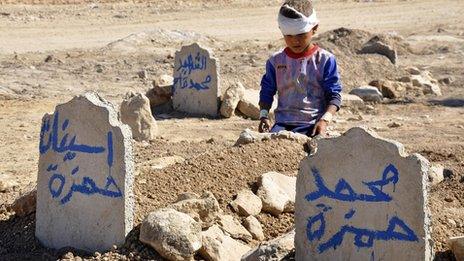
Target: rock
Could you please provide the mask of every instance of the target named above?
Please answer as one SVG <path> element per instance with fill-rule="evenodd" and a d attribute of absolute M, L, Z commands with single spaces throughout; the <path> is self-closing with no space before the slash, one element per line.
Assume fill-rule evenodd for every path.
<path fill-rule="evenodd" d="M 371 39 L 361 48 L 360 53 L 363 54 L 378 54 L 386 56 L 393 64 L 396 64 L 397 58 L 397 51 L 392 47 L 380 41 L 379 37 L 375 37 Z"/>
<path fill-rule="evenodd" d="M 154 88 L 158 87 L 160 88 L 164 87 L 168 87 L 172 88 L 174 80 L 174 78 L 170 75 L 164 74 L 156 77 L 155 78 L 152 83 L 152 84 Z M 172 93 L 170 92 L 169 92 L 170 95 Z M 169 94 L 168 93 L 164 93 L 167 94 Z"/>
<path fill-rule="evenodd" d="M 350 93 L 359 97 L 364 101 L 367 102 L 381 102 L 383 98 L 382 94 L 376 87 L 370 86 L 364 86 L 360 87 L 357 87 L 350 91 Z"/>
<path fill-rule="evenodd" d="M 206 228 L 211 226 L 222 212 L 222 211 L 217 200 L 212 193 L 207 191 L 199 198 L 192 198 L 176 202 L 168 207 L 189 215 L 196 221 L 201 224 L 202 228 Z"/>
<path fill-rule="evenodd" d="M 224 232 L 216 225 L 214 225 L 202 233 L 202 238 L 203 246 L 199 252 L 202 257 L 209 261 L 233 261 L 240 260 L 241 257 L 251 249 L 247 246 L 233 239 L 229 236 L 224 234 Z"/>
<path fill-rule="evenodd" d="M 134 165 L 132 153 L 132 135 L 129 127 L 121 123 L 113 105 L 94 93 L 87 93 L 83 95 L 74 97 L 69 103 L 58 105 L 52 115 L 46 114 L 42 120 L 39 148 L 40 155 L 37 188 L 36 236 L 42 244 L 49 248 L 59 249 L 65 247 L 71 247 L 91 252 L 101 252 L 109 250 L 114 245 L 121 245 L 125 242 L 126 236 L 132 229 L 134 200 L 132 189 L 134 177 L 133 169 Z"/>
<path fill-rule="evenodd" d="M 441 84 L 442 84 L 448 85 L 454 82 L 454 78 L 452 77 L 445 77 L 440 79 L 437 81 Z"/>
<path fill-rule="evenodd" d="M 428 71 L 424 71 L 417 75 L 412 75 L 412 82 L 413 86 L 414 86 L 422 88 L 423 93 L 426 94 L 432 94 L 437 96 L 441 96 L 442 94 L 440 87 L 438 85 L 438 81 L 432 77 L 431 73 Z"/>
<path fill-rule="evenodd" d="M 1 193 L 10 192 L 16 187 L 19 185 L 16 181 L 15 181 L 12 179 L 14 178 L 9 175 L 4 174 L 0 174 L 0 191 Z"/>
<path fill-rule="evenodd" d="M 369 85 L 377 87 L 378 89 L 382 94 L 382 96 L 387 98 L 392 99 L 398 98 L 404 95 L 407 89 L 409 84 L 401 82 L 396 82 L 385 80 L 377 80 L 370 82 Z"/>
<path fill-rule="evenodd" d="M 192 192 L 185 192 L 187 193 L 182 193 L 178 195 L 176 200 L 175 203 L 185 200 L 194 199 L 198 199 L 201 197 L 197 194 Z"/>
<path fill-rule="evenodd" d="M 450 247 L 457 261 L 458 260 L 464 260 L 464 236 L 460 236 L 462 237 L 452 237 L 448 240 L 448 244 Z"/>
<path fill-rule="evenodd" d="M 176 155 L 174 156 L 163 157 L 152 159 L 144 163 L 144 165 L 150 166 L 151 169 L 156 170 L 161 170 L 168 167 L 176 164 L 180 164 L 186 161 L 185 160 L 183 157 L 181 157 Z"/>
<path fill-rule="evenodd" d="M 349 130 L 338 138 L 317 140 L 317 152 L 313 155 L 305 158 L 300 165 L 298 176 L 295 215 L 296 232 L 295 243 L 295 260 L 339 260 L 347 256 L 351 260 L 371 260 L 375 250 L 375 257 L 381 257 L 385 260 L 433 260 L 430 214 L 427 203 L 427 195 L 429 163 L 425 158 L 417 154 L 408 156 L 400 143 L 380 138 L 374 133 L 360 127 Z"/>
<path fill-rule="evenodd" d="M 359 97 L 355 95 L 343 93 L 341 93 L 342 102 L 341 106 L 343 107 L 354 108 L 360 108 L 364 106 L 364 101 Z"/>
<path fill-rule="evenodd" d="M 7 207 L 8 212 L 9 211 L 14 211 L 16 215 L 16 216 L 23 217 L 28 215 L 36 211 L 37 189 L 35 188 L 23 194 Z"/>
<path fill-rule="evenodd" d="M 231 85 L 226 91 L 223 97 L 220 109 L 220 112 L 223 117 L 229 118 L 233 116 L 240 100 L 242 99 L 245 94 L 245 87 L 239 82 L 236 83 Z"/>
<path fill-rule="evenodd" d="M 237 195 L 236 199 L 230 203 L 231 206 L 239 215 L 244 216 L 256 215 L 260 213 L 262 208 L 262 204 L 261 199 L 252 192 L 249 190 L 241 190 Z"/>
<path fill-rule="evenodd" d="M 413 75 L 420 75 L 421 73 L 421 72 L 418 68 L 414 67 L 410 66 L 412 67 L 408 67 L 404 69 L 410 74 Z"/>
<path fill-rule="evenodd" d="M 212 52 L 204 48 L 200 47 L 197 43 L 187 46 L 183 46 L 181 50 L 175 54 L 173 100 L 173 109 L 195 115 L 207 115 L 213 117 L 218 116 L 219 104 L 221 91 L 219 77 L 219 69 L 218 60 L 214 57 Z"/>
<path fill-rule="evenodd" d="M 134 94 L 128 93 L 122 103 L 120 108 L 121 114 L 121 121 L 125 124 L 129 125 L 132 131 L 133 137 L 135 140 L 142 141 L 146 141 L 154 139 L 156 137 L 158 130 L 157 124 L 152 114 L 149 101 L 147 97 L 140 93 Z"/>
<path fill-rule="evenodd" d="M 428 173 L 428 177 L 429 181 L 432 185 L 435 185 L 443 181 L 444 179 L 444 168 L 442 165 L 436 164 L 432 164 Z"/>
<path fill-rule="evenodd" d="M 152 82 L 153 87 L 146 92 L 146 97 L 150 100 L 150 104 L 151 108 L 165 104 L 171 101 L 173 84 L 173 77 L 168 75 L 162 75 L 158 77 Z"/>
<path fill-rule="evenodd" d="M 194 260 L 194 255 L 202 246 L 201 225 L 190 217 L 189 215 L 182 213 L 170 208 L 165 208 L 150 213 L 141 224 L 139 240 L 144 243 L 154 248 L 160 255 L 169 260 Z"/>
<path fill-rule="evenodd" d="M 260 222 L 253 216 L 248 216 L 244 221 L 244 226 L 250 233 L 253 237 L 255 239 L 261 241 L 265 239 L 264 232 L 263 234 L 263 229 Z"/>
<path fill-rule="evenodd" d="M 401 123 L 395 122 L 391 122 L 393 123 L 389 123 L 387 126 L 390 128 L 398 128 L 404 125 Z"/>
<path fill-rule="evenodd" d="M 218 223 L 222 229 L 224 231 L 229 234 L 232 238 L 244 240 L 244 241 L 249 242 L 252 240 L 252 236 L 245 227 L 242 226 L 239 221 L 235 220 L 233 216 L 229 215 L 220 215 L 218 221 Z"/>
<path fill-rule="evenodd" d="M 261 198 L 263 205 L 262 211 L 269 213 L 273 215 L 277 216 L 283 212 L 293 212 L 294 208 L 296 189 L 296 177 L 291 177 L 275 172 L 269 172 L 264 174 L 259 178 L 258 182 L 259 188 L 257 194 Z"/>
<path fill-rule="evenodd" d="M 294 244 L 295 234 L 295 229 L 279 237 L 269 241 L 261 243 L 261 244 L 244 255 L 241 260 L 244 261 L 259 261 L 276 260 L 274 261 L 283 260 L 287 260 L 285 259 L 295 248 Z"/>
<path fill-rule="evenodd" d="M 259 102 L 259 95 L 260 91 L 258 90 L 246 89 L 243 97 L 238 104 L 238 109 L 241 113 L 250 118 L 254 120 L 259 120 L 260 113 Z M 274 110 L 275 110 L 277 106 L 277 102 L 275 101 L 272 106 L 271 111 L 270 109 L 269 116 L 270 118 L 274 117 Z"/>
<path fill-rule="evenodd" d="M 305 135 L 288 131 L 283 131 L 276 133 L 260 133 L 249 129 L 245 129 L 240 135 L 234 146 L 244 145 L 257 142 L 260 142 L 273 139 L 285 139 L 297 141 L 302 143 L 306 142 L 312 138 Z"/>
<path fill-rule="evenodd" d="M 140 79 L 144 79 L 148 78 L 148 72 L 146 70 L 142 70 L 137 73 L 137 74 Z"/>

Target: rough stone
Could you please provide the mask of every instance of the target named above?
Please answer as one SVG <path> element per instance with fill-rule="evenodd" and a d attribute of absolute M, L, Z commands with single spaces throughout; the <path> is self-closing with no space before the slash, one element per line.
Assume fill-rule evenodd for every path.
<path fill-rule="evenodd" d="M 239 192 L 238 193 L 236 199 L 230 203 L 231 206 L 239 215 L 244 216 L 256 215 L 260 213 L 262 208 L 262 204 L 261 199 L 252 192 L 253 191 L 247 190 L 243 190 Z"/>
<path fill-rule="evenodd" d="M 150 104 L 151 108 L 165 104 L 171 101 L 173 85 L 173 77 L 168 75 L 162 75 L 153 80 L 152 84 L 152 88 L 147 91 L 146 94 L 147 98 L 150 100 Z"/>
<path fill-rule="evenodd" d="M 295 238 L 295 231 L 294 229 L 289 232 L 279 237 L 269 241 L 261 243 L 261 244 L 244 255 L 241 260 L 244 261 L 274 261 L 287 260 L 290 254 L 295 248 L 294 242 Z"/>
<path fill-rule="evenodd" d="M 194 260 L 194 255 L 202 246 L 201 225 L 190 217 L 189 215 L 182 213 L 170 208 L 166 208 L 155 211 L 149 214 L 141 224 L 139 237 L 140 241 L 153 247 L 160 255 L 169 260 Z"/>
<path fill-rule="evenodd" d="M 296 177 L 292 177 L 288 176 L 275 172 L 269 172 L 264 174 L 260 177 L 258 181 L 259 187 L 257 194 L 261 198 L 263 205 L 262 211 L 277 216 L 283 212 L 293 212 L 294 208 L 296 189 Z"/>
<path fill-rule="evenodd" d="M 252 240 L 252 236 L 245 227 L 242 226 L 239 221 L 235 220 L 233 216 L 229 215 L 220 215 L 218 221 L 219 226 L 221 227 L 224 232 L 228 233 L 231 237 L 235 239 L 240 239 L 249 242 Z"/>
<path fill-rule="evenodd" d="M 12 204 L 7 207 L 8 211 L 14 211 L 16 215 L 16 216 L 23 217 L 28 215 L 36 211 L 37 195 L 37 189 L 35 188 L 23 194 L 20 197 L 15 200 Z"/>
<path fill-rule="evenodd" d="M 428 176 L 429 182 L 433 185 L 435 185 L 443 181 L 444 179 L 444 168 L 442 165 L 436 164 L 432 164 L 432 165 L 429 171 Z"/>
<path fill-rule="evenodd" d="M 242 256 L 250 250 L 250 247 L 239 242 L 233 239 L 229 236 L 224 234 L 224 232 L 216 225 L 214 225 L 202 233 L 202 238 L 203 246 L 199 252 L 202 257 L 209 261 L 233 261 L 240 260 Z"/>
<path fill-rule="evenodd" d="M 408 67 L 404 69 L 410 74 L 413 75 L 420 75 L 421 73 L 421 72 L 418 68 L 414 67 L 410 66 L 412 67 Z"/>
<path fill-rule="evenodd" d="M 195 43 L 188 46 L 183 46 L 179 52 L 176 52 L 175 58 L 174 73 L 173 105 L 174 109 L 180 111 L 198 115 L 206 115 L 214 117 L 218 116 L 220 91 L 219 70 L 218 62 L 210 51 L 205 49 Z"/>
<path fill-rule="evenodd" d="M 376 80 L 371 82 L 370 81 L 369 85 L 377 87 L 378 89 L 382 94 L 382 96 L 387 98 L 392 99 L 398 98 L 404 95 L 406 91 L 411 84 L 409 83 L 399 82 L 395 82 L 387 80 Z"/>
<path fill-rule="evenodd" d="M 152 114 L 150 106 L 150 102 L 146 96 L 140 93 L 135 94 L 131 93 L 128 93 L 122 103 L 120 108 L 121 114 L 121 121 L 125 124 L 129 125 L 132 131 L 133 138 L 139 141 L 146 141 L 154 139 L 156 137 L 158 130 L 157 124 Z"/>
<path fill-rule="evenodd" d="M 157 87 L 172 87 L 173 85 L 174 79 L 171 75 L 163 74 L 164 75 L 159 75 L 154 78 L 152 84 L 154 88 Z"/>
<path fill-rule="evenodd" d="M 245 94 L 245 87 L 239 82 L 236 83 L 231 85 L 226 91 L 223 97 L 220 109 L 220 112 L 223 117 L 229 118 L 233 116 L 240 100 L 242 99 Z"/>
<path fill-rule="evenodd" d="M 379 37 L 375 37 L 371 39 L 364 45 L 360 51 L 361 54 L 378 54 L 386 56 L 393 64 L 396 64 L 397 58 L 397 51 L 392 47 L 382 42 L 377 38 Z"/>
<path fill-rule="evenodd" d="M 462 260 L 464 260 L 464 236 L 460 236 L 462 237 L 451 237 L 448 241 L 448 243 L 457 261 Z"/>
<path fill-rule="evenodd" d="M 343 107 L 352 108 L 360 108 L 364 106 L 364 101 L 359 97 L 355 95 L 343 93 L 341 93 L 342 102 L 341 106 Z"/>
<path fill-rule="evenodd" d="M 382 94 L 376 87 L 372 86 L 362 86 L 360 87 L 354 88 L 354 89 L 350 91 L 350 93 L 359 97 L 364 101 L 367 102 L 381 102 L 383 97 Z"/>
<path fill-rule="evenodd" d="M 214 223 L 217 218 L 222 212 L 220 208 L 219 203 L 212 193 L 207 191 L 199 198 L 192 198 L 180 201 L 177 202 L 169 206 L 171 208 L 189 215 L 196 221 L 200 223 L 203 228 L 210 227 Z"/>
<path fill-rule="evenodd" d="M 297 182 L 297 191 L 295 217 L 296 231 L 295 245 L 296 249 L 296 260 L 369 260 L 380 257 L 386 260 L 432 260 L 432 252 L 430 228 L 430 213 L 427 207 L 427 174 L 429 170 L 428 160 L 417 154 L 407 156 L 402 145 L 394 141 L 385 140 L 362 128 L 353 128 L 338 138 L 317 140 L 317 153 L 304 159 L 301 164 Z"/>
<path fill-rule="evenodd" d="M 235 144 L 235 146 L 244 145 L 252 143 L 275 139 L 285 139 L 297 141 L 302 143 L 306 142 L 312 138 L 305 135 L 288 131 L 283 131 L 276 133 L 261 133 L 248 129 L 244 129 L 246 130 L 242 131 L 238 139 Z"/>
<path fill-rule="evenodd" d="M 132 139 L 130 128 L 120 122 L 114 106 L 94 93 L 74 97 L 70 102 L 57 106 L 53 115 L 46 114 L 43 118 L 42 123 L 39 148 L 40 152 L 37 189 L 36 236 L 45 247 L 54 248 L 71 247 L 92 252 L 109 250 L 114 245 L 119 245 L 125 243 L 125 236 L 132 230 L 134 202 L 132 188 L 134 178 L 133 173 Z"/>
<path fill-rule="evenodd" d="M 243 97 L 238 104 L 238 109 L 241 113 L 250 118 L 254 120 L 259 120 L 260 113 L 259 100 L 259 96 L 260 90 L 246 89 L 244 94 Z M 272 106 L 270 111 L 269 112 L 269 117 L 272 118 L 274 117 L 274 110 L 275 110 L 277 106 L 277 102 L 275 101 Z"/>
<path fill-rule="evenodd" d="M 438 85 L 438 81 L 432 77 L 431 73 L 428 71 L 424 71 L 417 75 L 412 75 L 412 82 L 413 86 L 419 87 L 422 88 L 423 93 L 426 94 L 432 94 L 437 96 L 441 96 L 442 94 L 440 87 Z"/>
<path fill-rule="evenodd" d="M 253 237 L 255 239 L 261 241 L 265 239 L 264 233 L 261 224 L 256 217 L 252 216 L 248 216 L 244 221 L 244 226 L 250 233 Z"/>

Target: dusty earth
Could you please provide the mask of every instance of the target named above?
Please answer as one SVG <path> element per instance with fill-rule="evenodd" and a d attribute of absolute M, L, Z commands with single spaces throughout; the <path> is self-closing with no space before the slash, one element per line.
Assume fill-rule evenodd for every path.
<path fill-rule="evenodd" d="M 297 175 L 299 161 L 305 156 L 301 144 L 281 140 L 236 147 L 232 145 L 244 128 L 256 128 L 259 123 L 239 116 L 228 119 L 193 118 L 179 113 L 156 112 L 161 137 L 148 143 L 135 143 L 136 176 L 135 191 L 137 204 L 135 229 L 129 235 L 124 246 L 106 253 L 89 254 L 70 249 L 54 250 L 43 248 L 34 236 L 34 214 L 19 219 L 3 207 L 33 186 L 37 178 L 38 140 L 41 119 L 44 114 L 52 111 L 56 105 L 88 90 L 96 90 L 105 98 L 118 105 L 127 91 L 146 91 L 151 85 L 151 79 L 157 75 L 173 73 L 173 53 L 185 44 L 197 41 L 213 50 L 220 60 L 223 89 L 239 79 L 249 89 L 258 89 L 265 62 L 269 55 L 281 48 L 283 43 L 276 26 L 275 16 L 279 1 L 242 1 L 238 0 L 194 1 L 153 1 L 149 3 L 102 1 L 98 3 L 76 0 L 64 1 L 2 0 L 0 8 L 0 175 L 18 184 L 11 189 L 0 193 L 0 260 L 113 259 L 161 259 L 156 252 L 138 242 L 138 225 L 149 212 L 173 202 L 179 193 L 211 191 L 218 199 L 223 210 L 232 213 L 228 205 L 237 191 L 246 187 L 256 189 L 256 178 L 267 171 L 277 171 L 290 175 Z M 316 1 L 322 25 L 316 41 L 323 47 L 335 53 L 340 65 L 345 91 L 377 79 L 396 79 L 405 75 L 405 66 L 414 66 L 431 72 L 436 79 L 449 77 L 453 82 L 440 85 L 444 94 L 440 97 L 410 94 L 363 110 L 344 108 L 330 127 L 332 131 L 343 132 L 354 126 L 365 125 L 386 137 L 402 142 L 410 153 L 420 153 L 432 162 L 445 166 L 447 176 L 443 182 L 430 188 L 429 203 L 432 213 L 434 247 L 438 260 L 454 260 L 446 242 L 447 238 L 464 234 L 464 18 L 464 2 L 459 0 L 416 1 Z M 398 64 L 394 66 L 385 57 L 378 55 L 361 55 L 356 52 L 362 44 L 378 33 L 389 39 L 399 52 Z M 285 214 L 277 218 L 261 213 L 257 218 L 263 223 L 267 240 L 280 235 L 292 226 L 293 214 Z M 174 155 L 183 156 L 188 161 L 160 170 L 150 170 L 147 162 L 154 158 Z M 136 74 L 141 70 L 148 71 L 148 79 L 142 79 Z M 400 128 L 387 127 L 392 122 L 400 123 Z"/>

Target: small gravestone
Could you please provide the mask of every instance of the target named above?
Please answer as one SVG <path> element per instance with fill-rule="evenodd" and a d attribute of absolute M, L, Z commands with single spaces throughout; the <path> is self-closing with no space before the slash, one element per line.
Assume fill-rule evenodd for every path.
<path fill-rule="evenodd" d="M 40 138 L 39 149 L 40 153 L 37 192 L 36 231 L 36 237 L 47 247 L 58 249 L 64 247 L 71 247 L 92 252 L 109 250 L 113 245 L 124 244 L 126 234 L 132 229 L 133 221 L 133 208 L 134 204 L 132 191 L 133 177 L 133 164 L 131 138 L 131 132 L 128 126 L 121 123 L 113 106 L 94 93 L 88 93 L 74 98 L 66 104 L 58 105 L 52 115 L 47 114 L 43 117 Z"/>
<path fill-rule="evenodd" d="M 175 110 L 185 112 L 196 115 L 206 115 L 214 117 L 218 116 L 220 91 L 219 82 L 218 63 L 216 59 L 212 56 L 208 50 L 202 48 L 195 43 L 189 46 L 183 46 L 180 52 L 176 52 L 175 58 L 173 94 L 173 106 Z"/>
<path fill-rule="evenodd" d="M 296 230 L 295 244 L 296 250 L 296 260 L 432 260 L 432 254 L 429 213 L 427 206 L 426 184 L 429 165 L 428 161 L 418 154 L 406 156 L 402 144 L 380 138 L 362 128 L 353 128 L 342 136 L 337 138 L 318 140 L 317 145 L 317 152 L 302 161 L 297 181 L 296 210 L 295 214 Z"/>

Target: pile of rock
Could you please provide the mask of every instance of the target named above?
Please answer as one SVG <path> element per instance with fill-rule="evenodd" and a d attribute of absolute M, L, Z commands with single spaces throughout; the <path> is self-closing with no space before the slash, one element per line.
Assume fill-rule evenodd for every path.
<path fill-rule="evenodd" d="M 263 174 L 258 181 L 259 188 L 256 194 L 249 190 L 240 191 L 230 205 L 235 212 L 243 218 L 243 224 L 233 216 L 225 214 L 221 209 L 218 202 L 212 193 L 206 192 L 200 197 L 192 193 L 181 194 L 177 201 L 165 208 L 150 213 L 142 223 L 140 230 L 140 241 L 154 248 L 160 255 L 169 260 L 191 260 L 197 254 L 207 260 L 239 260 L 246 254 L 249 261 L 254 256 L 261 256 L 269 254 L 268 247 L 274 253 L 278 251 L 284 255 L 293 249 L 293 239 L 292 234 L 286 237 L 285 246 L 280 246 L 281 239 L 268 242 L 253 250 L 247 245 L 254 239 L 260 241 L 265 239 L 261 224 L 255 216 L 263 211 L 274 215 L 278 215 L 283 212 L 290 212 L 294 211 L 296 184 L 296 178 L 287 176 L 274 172 Z"/>

